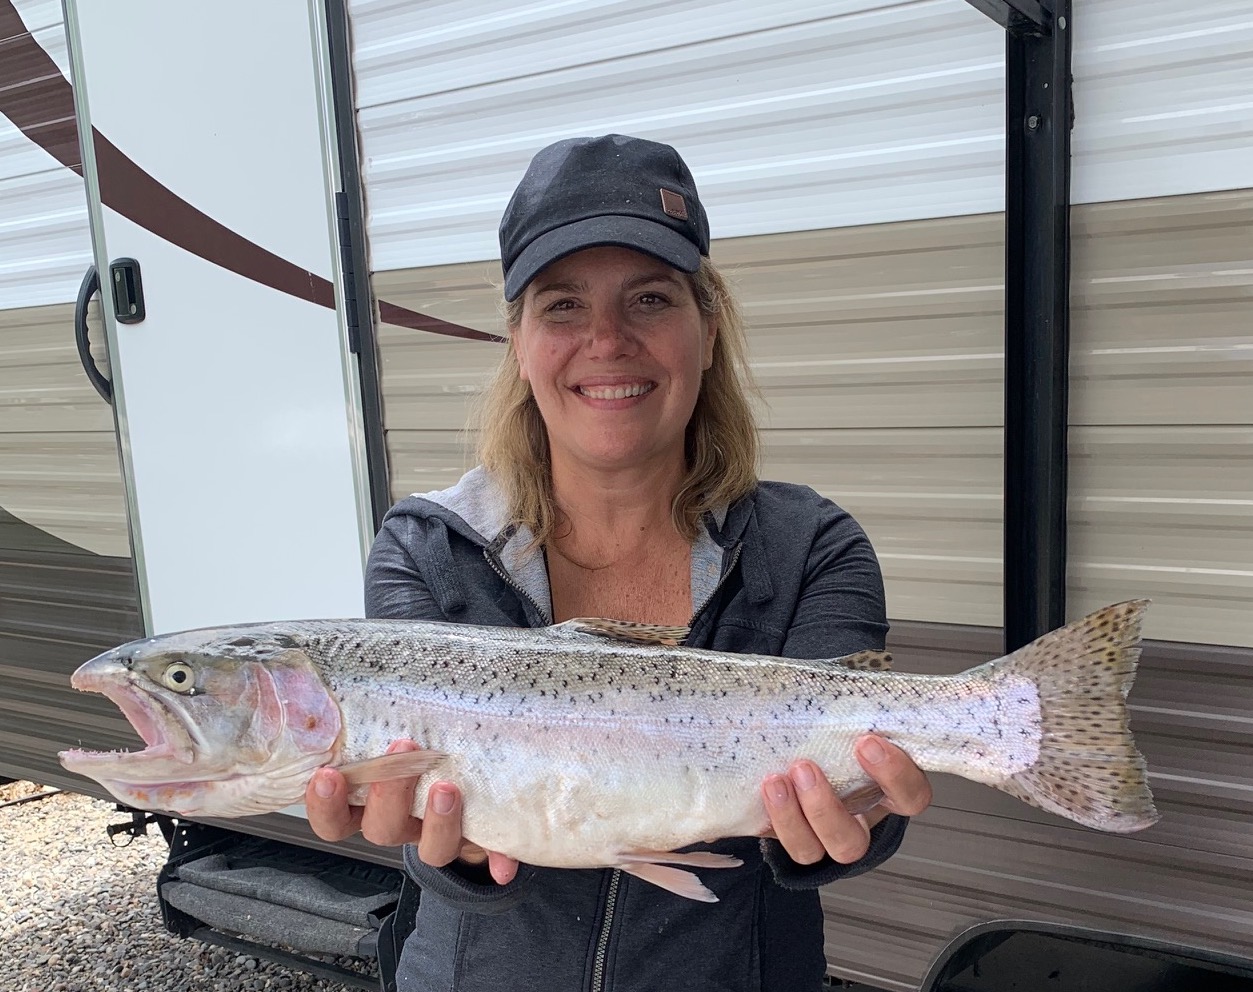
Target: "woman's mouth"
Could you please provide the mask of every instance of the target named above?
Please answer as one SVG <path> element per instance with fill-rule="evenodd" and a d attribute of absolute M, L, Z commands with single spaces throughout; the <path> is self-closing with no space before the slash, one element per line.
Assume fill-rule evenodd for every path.
<path fill-rule="evenodd" d="M 610 400 L 630 398 L 640 396 L 652 391 L 657 384 L 650 382 L 615 385 L 581 385 L 576 387 L 576 391 L 581 395 L 592 399 L 603 400 Z"/>

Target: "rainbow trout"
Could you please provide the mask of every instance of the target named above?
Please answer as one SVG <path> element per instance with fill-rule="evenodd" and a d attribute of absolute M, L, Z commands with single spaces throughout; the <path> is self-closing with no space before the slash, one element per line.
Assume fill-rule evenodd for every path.
<path fill-rule="evenodd" d="M 871 730 L 897 743 L 926 771 L 951 773 L 995 787 L 1031 804 L 1101 831 L 1130 832 L 1157 821 L 1144 764 L 1130 734 L 1125 697 L 1134 678 L 1144 600 L 1112 606 L 1050 633 L 1009 655 L 948 677 L 889 672 L 887 655 L 869 651 L 831 662 L 802 662 L 683 648 L 684 630 L 605 620 L 575 620 L 538 630 L 387 620 L 304 621 L 223 627 L 160 636 L 119 646 L 82 665 L 70 679 L 77 689 L 103 693 L 116 703 L 148 746 L 139 752 L 61 752 L 64 768 L 96 780 L 125 805 L 189 816 L 233 817 L 275 811 L 301 802 L 312 771 L 327 764 L 341 768 L 359 805 L 370 782 L 434 771 L 419 783 L 413 811 L 422 812 L 432 779 L 452 781 L 462 790 L 465 838 L 534 866 L 617 867 L 692 899 L 714 898 L 688 868 L 730 867 L 740 862 L 712 852 L 675 852 L 695 842 L 762 834 L 770 826 L 759 784 L 800 757 L 812 758 L 852 806 L 869 809 L 880 796 L 853 756 L 854 741 Z M 390 741 L 407 736 L 424 750 L 385 756 Z"/>

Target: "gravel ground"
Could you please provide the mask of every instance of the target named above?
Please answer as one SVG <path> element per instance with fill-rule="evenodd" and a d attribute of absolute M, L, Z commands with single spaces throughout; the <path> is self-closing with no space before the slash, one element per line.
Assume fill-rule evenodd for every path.
<path fill-rule="evenodd" d="M 156 827 L 126 847 L 114 847 L 105 833 L 106 825 L 127 819 L 112 804 L 75 794 L 62 793 L 0 810 L 0 988 L 7 992 L 253 992 L 257 990 L 290 990 L 294 992 L 350 992 L 351 987 L 277 964 L 190 939 L 180 939 L 164 931 L 156 895 L 156 877 L 166 858 L 167 845 Z M 0 802 L 41 792 L 43 787 L 25 781 L 0 785 Z"/>

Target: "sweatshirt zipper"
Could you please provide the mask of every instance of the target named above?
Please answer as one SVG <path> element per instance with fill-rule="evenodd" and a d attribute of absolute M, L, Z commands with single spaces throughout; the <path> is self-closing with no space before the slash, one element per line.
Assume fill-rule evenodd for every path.
<path fill-rule="evenodd" d="M 739 542 L 734 548 L 731 559 L 715 586 L 706 598 L 694 612 L 688 623 L 689 632 L 694 627 L 697 620 L 710 604 L 721 589 L 726 581 L 732 573 L 738 563 L 743 545 Z"/>
<path fill-rule="evenodd" d="M 609 940 L 614 920 L 617 896 L 622 873 L 620 869 L 613 869 L 606 898 L 604 914 L 595 952 L 590 992 L 604 992 L 605 970 Z M 694 612 L 688 626 L 693 627 L 697 619 L 710 604 L 738 563 L 743 543 L 736 545 L 730 561 L 712 591 Z"/>
<path fill-rule="evenodd" d="M 613 869 L 606 899 L 603 921 L 595 952 L 593 972 L 590 992 L 603 992 L 608 944 L 615 911 L 617 895 L 621 876 L 621 869 Z"/>
<path fill-rule="evenodd" d="M 552 622 L 546 611 L 541 608 L 525 589 L 512 578 L 493 554 L 489 548 L 484 548 L 484 556 L 489 565 L 493 570 L 508 586 L 533 607 L 545 626 L 551 625 Z"/>

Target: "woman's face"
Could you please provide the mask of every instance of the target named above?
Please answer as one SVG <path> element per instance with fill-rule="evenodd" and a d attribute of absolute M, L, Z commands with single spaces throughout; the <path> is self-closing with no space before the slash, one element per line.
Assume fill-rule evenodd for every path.
<path fill-rule="evenodd" d="M 683 458 L 685 431 L 699 394 L 702 372 L 710 366 L 717 327 L 712 319 L 701 314 L 687 275 L 650 256 L 620 247 L 595 247 L 565 257 L 540 272 L 525 289 L 521 320 L 512 337 L 523 379 L 529 382 L 548 430 L 554 460 L 570 460 L 589 469 L 618 469 Z"/>

